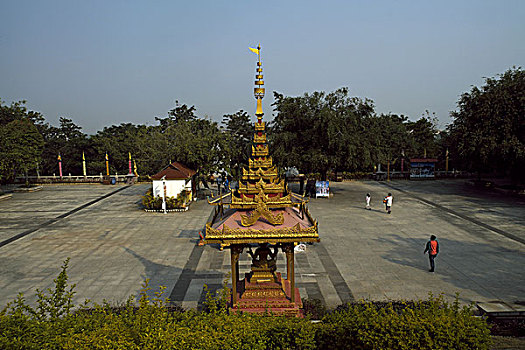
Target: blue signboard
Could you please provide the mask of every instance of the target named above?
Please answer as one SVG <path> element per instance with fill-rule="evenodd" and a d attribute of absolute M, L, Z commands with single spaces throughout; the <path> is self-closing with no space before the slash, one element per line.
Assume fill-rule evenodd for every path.
<path fill-rule="evenodd" d="M 434 172 L 435 168 L 435 163 L 429 162 L 413 162 L 411 163 L 410 174 L 410 178 L 434 178 L 435 176 Z"/>
<path fill-rule="evenodd" d="M 316 197 L 329 197 L 329 181 L 316 181 Z"/>

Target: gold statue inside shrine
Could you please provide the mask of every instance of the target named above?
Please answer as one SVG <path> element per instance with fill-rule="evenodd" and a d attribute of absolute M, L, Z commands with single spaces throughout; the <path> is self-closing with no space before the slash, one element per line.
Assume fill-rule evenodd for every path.
<path fill-rule="evenodd" d="M 262 312 L 270 308 L 273 313 L 300 316 L 302 304 L 298 291 L 295 287 L 294 268 L 294 246 L 299 242 L 319 242 L 318 225 L 307 210 L 307 200 L 301 195 L 291 192 L 283 179 L 279 178 L 277 170 L 269 153 L 263 118 L 262 100 L 265 93 L 261 55 L 261 45 L 252 50 L 258 55 L 254 93 L 257 103 L 255 115 L 257 119 L 254 125 L 254 134 L 248 168 L 243 168 L 238 188 L 209 200 L 209 204 L 216 206 L 212 220 L 206 224 L 205 234 L 201 240 L 201 244 L 219 244 L 221 248 L 229 247 L 231 251 L 232 279 L 232 300 L 231 307 L 235 310 L 246 312 Z M 252 259 L 251 269 L 243 280 L 239 280 L 239 257 L 245 248 Z M 287 270 L 287 278 L 283 280 L 276 264 L 279 248 L 286 254 Z M 251 245 L 259 245 L 253 253 Z"/>
<path fill-rule="evenodd" d="M 247 252 L 252 258 L 252 264 L 251 268 L 252 274 L 250 281 L 255 283 L 266 282 L 275 282 L 276 278 L 274 274 L 276 270 L 276 258 L 278 253 L 278 249 L 279 248 L 275 247 L 273 253 L 267 243 L 262 243 L 256 250 L 254 254 L 250 246 Z"/>

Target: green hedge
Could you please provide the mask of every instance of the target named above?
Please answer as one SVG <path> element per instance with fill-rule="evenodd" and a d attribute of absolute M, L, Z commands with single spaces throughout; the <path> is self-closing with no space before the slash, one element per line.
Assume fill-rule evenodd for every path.
<path fill-rule="evenodd" d="M 225 287 L 219 297 L 207 296 L 205 312 L 173 310 L 167 306 L 166 300 L 162 298 L 163 288 L 152 297 L 148 297 L 147 280 L 143 287 L 138 302 L 131 296 L 123 306 L 116 308 L 106 303 L 92 305 L 88 302 L 75 308 L 71 301 L 74 294 L 73 287 L 67 287 L 67 259 L 59 276 L 55 280 L 55 289 L 45 292 L 37 291 L 38 300 L 35 308 L 28 306 L 22 294 L 0 312 L 0 349 L 238 349 L 487 349 L 490 341 L 488 327 L 484 320 L 473 317 L 470 307 L 460 307 L 457 301 L 450 305 L 441 298 L 430 296 L 429 301 L 407 304 L 400 308 L 389 304 L 383 307 L 365 302 L 348 305 L 328 314 L 318 323 L 312 323 L 309 319 L 291 318 L 272 316 L 237 315 L 229 314 L 225 303 L 230 293 Z"/>
<path fill-rule="evenodd" d="M 370 172 L 343 172 L 342 174 L 342 178 L 346 180 L 354 180 L 369 179 L 371 174 Z"/>
<path fill-rule="evenodd" d="M 319 349 L 338 349 L 348 347 L 358 349 L 487 349 L 490 343 L 490 332 L 485 319 L 474 317 L 471 306 L 460 307 L 458 298 L 451 304 L 444 301 L 442 294 L 438 297 L 430 295 L 428 300 L 415 302 L 380 305 L 369 302 L 364 302 L 349 304 L 341 310 L 331 313 L 324 317 L 317 330 L 316 341 Z"/>
<path fill-rule="evenodd" d="M 163 201 L 162 197 L 157 197 L 153 196 L 153 190 L 150 188 L 142 198 L 142 203 L 145 209 L 154 210 L 158 210 L 162 209 L 162 205 Z M 177 209 L 185 207 L 185 206 L 188 201 L 189 197 L 187 191 L 182 191 L 176 198 L 172 196 L 166 198 L 166 210 L 173 209 Z"/>

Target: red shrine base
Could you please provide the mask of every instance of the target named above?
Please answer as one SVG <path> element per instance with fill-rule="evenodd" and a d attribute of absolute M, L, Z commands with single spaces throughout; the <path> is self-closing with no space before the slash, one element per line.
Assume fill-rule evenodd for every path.
<path fill-rule="evenodd" d="M 301 298 L 298 288 L 294 288 L 295 302 L 291 302 L 291 283 L 287 280 L 282 280 L 280 272 L 275 272 L 277 282 L 272 282 L 250 283 L 250 273 L 246 273 L 246 278 L 238 282 L 237 302 L 232 305 L 232 312 L 242 312 L 262 314 L 269 314 L 281 316 L 304 317 Z"/>

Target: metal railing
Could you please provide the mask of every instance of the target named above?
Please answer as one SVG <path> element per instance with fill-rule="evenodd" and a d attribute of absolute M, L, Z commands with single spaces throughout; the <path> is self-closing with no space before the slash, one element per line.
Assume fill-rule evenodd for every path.
<path fill-rule="evenodd" d="M 69 175 L 67 176 L 27 176 L 29 177 L 21 176 L 15 178 L 15 183 L 25 183 L 27 179 L 30 183 L 37 184 L 69 183 L 104 183 L 104 176 L 100 175 L 88 176 L 83 176 Z M 123 175 L 119 175 L 110 175 L 109 178 L 114 178 L 116 183 L 125 183 L 127 180 L 127 176 Z"/>

